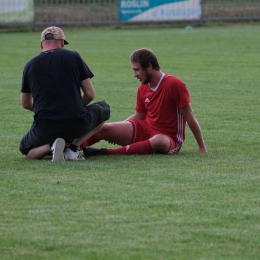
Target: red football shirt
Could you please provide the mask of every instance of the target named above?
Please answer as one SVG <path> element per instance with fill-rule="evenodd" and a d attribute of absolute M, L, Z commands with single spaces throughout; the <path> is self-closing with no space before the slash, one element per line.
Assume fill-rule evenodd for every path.
<path fill-rule="evenodd" d="M 142 113 L 146 113 L 146 117 L 145 120 L 148 126 L 155 130 L 165 134 L 169 136 L 178 144 L 182 144 L 185 138 L 185 131 L 186 121 L 180 112 L 179 108 L 183 108 L 190 103 L 190 97 L 186 86 L 184 82 L 178 78 L 174 76 L 169 74 L 165 74 L 162 80 L 159 85 L 155 90 L 151 89 L 149 84 L 140 85 L 138 89 L 137 96 L 136 111 Z"/>

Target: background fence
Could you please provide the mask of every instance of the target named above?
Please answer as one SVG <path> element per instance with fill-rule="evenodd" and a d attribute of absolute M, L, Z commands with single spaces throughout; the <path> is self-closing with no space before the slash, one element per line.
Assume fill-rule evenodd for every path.
<path fill-rule="evenodd" d="M 2 27 L 30 25 L 34 27 L 40 26 L 57 25 L 79 26 L 90 25 L 109 25 L 127 23 L 129 22 L 120 20 L 120 5 L 122 1 L 118 0 L 0 0 L 0 26 Z M 199 18 L 191 20 L 194 22 L 221 21 L 253 21 L 260 20 L 260 0 L 200 0 L 178 0 L 180 1 L 172 0 L 172 2 L 179 2 L 179 5 L 191 2 L 198 1 L 201 8 L 201 12 Z M 148 3 L 164 2 L 157 0 L 125 0 L 124 2 L 129 5 L 143 5 L 147 2 Z M 171 22 L 173 23 L 186 21 L 184 18 L 166 21 L 147 20 L 146 22 Z M 168 4 L 171 0 L 165 0 Z M 26 6 L 28 10 L 24 10 Z"/>

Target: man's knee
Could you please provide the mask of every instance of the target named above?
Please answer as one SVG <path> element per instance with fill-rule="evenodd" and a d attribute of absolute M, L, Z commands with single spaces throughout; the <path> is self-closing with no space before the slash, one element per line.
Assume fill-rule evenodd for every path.
<path fill-rule="evenodd" d="M 163 153 L 167 153 L 169 151 L 171 143 L 170 139 L 166 136 L 161 134 L 158 134 L 149 139 L 151 140 L 150 141 L 154 151 L 156 152 Z"/>

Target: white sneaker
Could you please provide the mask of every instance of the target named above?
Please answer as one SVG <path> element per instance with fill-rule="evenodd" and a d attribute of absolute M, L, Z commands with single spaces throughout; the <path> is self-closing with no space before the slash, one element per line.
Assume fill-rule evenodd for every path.
<path fill-rule="evenodd" d="M 65 161 L 64 158 L 63 152 L 65 147 L 65 140 L 61 138 L 57 138 L 54 142 L 51 148 L 52 152 L 52 161 L 55 162 L 61 162 Z"/>
<path fill-rule="evenodd" d="M 75 152 L 74 152 L 69 148 L 68 147 L 65 151 L 65 160 L 77 160 L 81 161 L 86 159 L 84 157 L 80 155 L 79 151 Z"/>

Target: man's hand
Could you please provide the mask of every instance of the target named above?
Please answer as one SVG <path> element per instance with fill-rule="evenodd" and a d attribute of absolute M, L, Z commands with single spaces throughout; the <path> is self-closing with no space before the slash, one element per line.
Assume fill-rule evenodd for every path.
<path fill-rule="evenodd" d="M 82 94 L 82 98 L 84 106 L 88 105 L 95 97 L 95 91 L 91 81 L 90 78 L 88 78 L 82 81 L 81 82 L 81 87 L 83 92 Z"/>
<path fill-rule="evenodd" d="M 198 153 L 201 154 L 207 153 L 207 149 L 204 145 L 204 147 L 200 147 Z"/>

